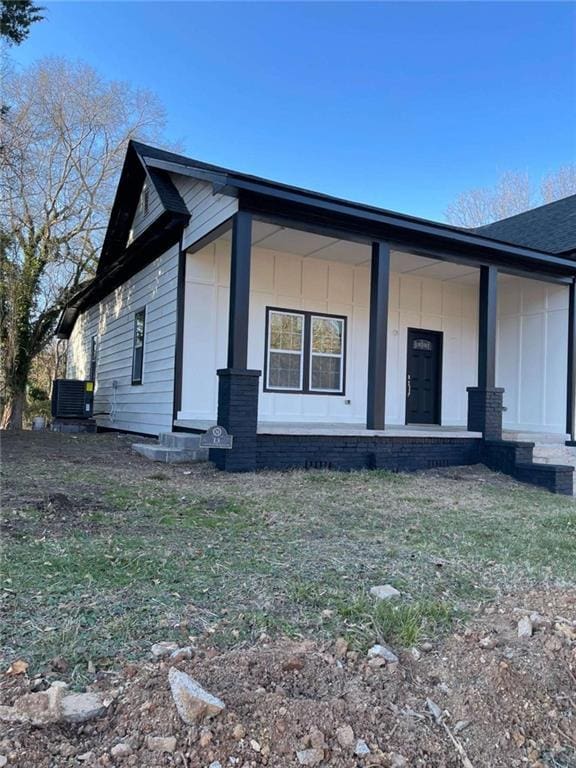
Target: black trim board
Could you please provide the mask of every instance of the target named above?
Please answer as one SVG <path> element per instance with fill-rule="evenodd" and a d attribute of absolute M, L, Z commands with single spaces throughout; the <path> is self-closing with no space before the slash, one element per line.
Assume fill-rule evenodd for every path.
<path fill-rule="evenodd" d="M 302 205 L 307 209 L 317 207 L 334 214 L 347 215 L 391 226 L 397 226 L 431 236 L 443 233 L 448 239 L 510 253 L 535 255 L 554 258 L 551 253 L 492 238 L 473 230 L 469 230 L 442 222 L 437 222 L 329 195 L 322 193 L 213 165 L 137 142 L 132 142 L 132 146 L 140 155 L 143 163 L 148 167 L 156 167 L 208 181 L 228 190 L 237 192 L 241 201 L 246 201 L 251 196 L 271 199 L 275 211 L 274 199 L 280 199 L 285 203 L 294 203 Z"/>
<path fill-rule="evenodd" d="M 165 212 L 125 250 L 124 254 L 106 274 L 96 278 L 74 296 L 66 307 L 58 323 L 56 334 L 59 338 L 69 338 L 78 315 L 104 298 L 178 242 L 182 232 L 189 218 Z"/>
<path fill-rule="evenodd" d="M 181 233 L 179 242 L 178 261 L 178 267 L 176 307 L 177 314 L 176 319 L 176 328 L 174 352 L 174 372 L 173 395 L 173 421 L 177 419 L 177 414 L 181 410 L 182 398 L 183 354 L 185 310 L 186 262 L 186 252 L 182 246 L 183 237 Z"/>

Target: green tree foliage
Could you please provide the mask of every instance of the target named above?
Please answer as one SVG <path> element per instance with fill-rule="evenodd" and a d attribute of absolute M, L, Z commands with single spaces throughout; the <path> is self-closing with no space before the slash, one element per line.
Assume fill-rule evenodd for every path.
<path fill-rule="evenodd" d="M 36 22 L 43 20 L 42 12 L 44 8 L 36 5 L 30 0 L 1 0 L 0 5 L 0 36 L 9 44 L 19 44 L 23 42 L 29 34 L 31 25 Z"/>

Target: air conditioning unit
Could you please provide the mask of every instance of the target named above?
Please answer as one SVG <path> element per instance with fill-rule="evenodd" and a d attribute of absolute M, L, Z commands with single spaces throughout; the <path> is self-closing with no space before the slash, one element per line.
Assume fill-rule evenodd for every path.
<path fill-rule="evenodd" d="M 88 419 L 92 418 L 93 408 L 94 382 L 87 380 L 59 379 L 53 381 L 51 406 L 53 419 Z"/>

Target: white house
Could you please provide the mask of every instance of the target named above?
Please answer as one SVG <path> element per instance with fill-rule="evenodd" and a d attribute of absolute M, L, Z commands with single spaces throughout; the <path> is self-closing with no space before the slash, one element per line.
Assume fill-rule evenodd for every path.
<path fill-rule="evenodd" d="M 562 493 L 572 489 L 571 468 L 532 464 L 530 443 L 502 440 L 502 433 L 548 433 L 574 442 L 575 401 L 576 195 L 473 231 L 404 215 L 249 176 L 133 142 L 129 146 L 95 279 L 72 299 L 61 317 L 58 334 L 69 339 L 68 377 L 95 380 L 95 417 L 100 427 L 153 435 L 176 431 L 201 432 L 218 423 L 234 436 L 233 450 L 212 452 L 217 465 L 227 470 L 307 466 L 413 468 L 480 461 Z"/>

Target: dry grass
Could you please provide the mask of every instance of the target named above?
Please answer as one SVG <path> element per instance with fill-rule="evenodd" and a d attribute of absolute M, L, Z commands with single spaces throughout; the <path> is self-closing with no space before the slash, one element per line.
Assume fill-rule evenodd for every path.
<path fill-rule="evenodd" d="M 357 646 L 388 639 L 408 646 L 444 630 L 460 615 L 504 590 L 544 583 L 574 584 L 576 514 L 573 500 L 555 496 L 513 482 L 478 468 L 396 475 L 380 472 L 338 473 L 319 471 L 232 476 L 216 473 L 209 465 L 160 467 L 130 453 L 128 439 L 109 435 L 77 437 L 27 433 L 4 438 L 4 536 L 3 601 L 5 612 L 3 644 L 7 657 L 22 655 L 39 666 L 58 655 L 70 662 L 72 679 L 83 681 L 90 659 L 103 666 L 108 658 L 138 658 L 155 640 L 177 639 L 209 632 L 219 644 L 228 646 L 251 641 L 261 633 L 323 636 L 346 635 Z M 376 606 L 368 594 L 370 585 L 390 582 L 404 594 L 399 603 Z"/>

